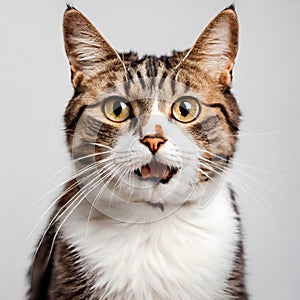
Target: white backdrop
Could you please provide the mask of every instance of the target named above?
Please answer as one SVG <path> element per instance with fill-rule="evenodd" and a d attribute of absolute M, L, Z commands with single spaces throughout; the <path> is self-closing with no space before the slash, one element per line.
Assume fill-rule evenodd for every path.
<path fill-rule="evenodd" d="M 250 292 L 255 300 L 299 300 L 298 286 L 300 277 L 299 234 L 299 142 L 299 58 L 300 0 L 236 1 L 237 12 L 240 20 L 240 48 L 234 73 L 234 92 L 243 111 L 243 124 L 238 150 L 234 183 L 239 194 L 244 226 L 248 267 L 248 283 Z M 43 1 L 32 0 L 22 1 L 0 1 L 0 42 L 1 152 L 1 208 L 0 213 L 1 237 L 0 274 L 1 281 L 0 299 L 23 299 L 26 288 L 25 276 L 34 244 L 45 223 L 45 218 L 30 235 L 36 220 L 46 210 L 58 191 L 48 194 L 35 205 L 30 206 L 66 176 L 66 172 L 59 173 L 50 183 L 46 183 L 51 176 L 68 163 L 68 155 L 65 147 L 62 117 L 65 106 L 72 93 L 68 63 L 64 53 L 61 26 L 65 3 L 59 0 Z M 117 50 L 136 50 L 141 54 L 164 54 L 174 49 L 182 50 L 190 47 L 205 26 L 217 13 L 230 4 L 229 1 L 190 0 L 178 1 L 140 0 L 122 1 L 80 1 L 72 3 L 93 22 Z"/>

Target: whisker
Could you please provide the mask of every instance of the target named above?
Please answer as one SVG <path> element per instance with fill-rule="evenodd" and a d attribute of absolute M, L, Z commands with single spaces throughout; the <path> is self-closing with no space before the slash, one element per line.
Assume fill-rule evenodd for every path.
<path fill-rule="evenodd" d="M 96 170 L 84 178 L 85 179 L 78 180 L 75 182 L 67 189 L 53 201 L 50 205 L 43 213 L 37 221 L 37 222 L 34 226 L 28 237 L 32 236 L 31 235 L 40 223 L 42 220 L 56 203 L 64 196 L 77 186 L 81 184 L 85 180 L 89 178 L 94 176 L 99 171 L 97 168 Z M 108 164 L 106 165 L 112 165 L 112 163 Z"/>
<path fill-rule="evenodd" d="M 57 229 L 55 234 L 53 238 L 49 253 L 48 259 L 48 261 L 50 257 L 54 247 L 55 242 L 59 232 L 66 221 L 71 215 L 75 210 L 82 202 L 86 197 L 82 197 L 82 199 L 78 201 L 78 203 L 74 205 L 74 206 L 67 215 L 63 221 L 62 221 Z M 88 194 L 94 189 L 92 189 L 86 194 Z M 71 206 L 64 211 L 65 213 L 70 207 Z"/>
<path fill-rule="evenodd" d="M 121 180 L 125 175 L 128 171 L 129 173 L 128 169 L 125 168 L 125 169 L 121 175 L 120 174 L 119 178 L 115 184 L 112 192 L 114 193 L 116 188 L 117 188 Z"/>
<path fill-rule="evenodd" d="M 255 194 L 257 195 L 259 199 L 269 207 L 269 209 L 273 211 L 283 222 L 287 223 L 287 222 L 276 208 L 268 201 L 264 198 L 252 187 L 248 184 L 244 182 L 240 179 L 232 174 L 233 173 L 229 173 L 228 172 L 229 176 L 233 177 L 233 179 L 238 181 L 242 184 L 244 184 L 244 186 L 250 190 Z M 259 203 L 261 202 L 257 201 L 255 202 Z M 271 215 L 269 214 L 268 214 L 269 216 Z"/>
<path fill-rule="evenodd" d="M 111 177 L 111 178 L 108 183 L 107 185 L 111 182 L 114 177 L 115 179 L 115 177 L 122 168 L 122 166 L 119 166 L 115 171 Z M 113 191 L 111 192 L 111 196 L 109 200 L 109 205 L 111 201 L 111 197 L 113 196 L 115 189 L 115 185 L 116 185 L 115 183 Z M 124 173 L 124 171 L 119 178 L 117 182 L 119 182 L 119 181 L 122 177 Z M 99 198 L 99 194 L 98 192 L 97 199 Z M 100 191 L 101 192 L 100 196 L 101 196 L 102 192 Z"/>
<path fill-rule="evenodd" d="M 93 145 L 100 147 L 106 148 L 112 150 L 113 148 L 107 145 L 102 144 L 100 143 L 91 142 L 88 144 Z"/>
<path fill-rule="evenodd" d="M 96 166 L 100 164 L 113 159 L 112 157 L 108 157 L 102 160 L 93 162 L 93 163 L 86 166 L 87 167 L 82 168 L 76 173 L 74 174 L 69 178 L 60 183 L 56 186 L 43 195 L 41 196 L 28 207 L 21 212 L 18 216 L 19 217 L 23 215 L 33 207 L 43 200 L 42 199 L 46 197 L 53 192 L 64 185 L 68 182 L 73 180 L 94 168 Z"/>
<path fill-rule="evenodd" d="M 215 183 L 218 183 L 209 175 L 208 174 L 208 173 L 204 171 L 200 168 L 198 168 L 198 172 L 199 171 L 205 176 L 211 180 Z"/>
<path fill-rule="evenodd" d="M 44 232 L 44 233 L 38 245 L 32 260 L 35 260 L 36 256 L 45 237 L 48 231 L 53 224 L 66 213 L 77 200 L 80 199 L 77 204 L 73 207 L 58 228 L 54 236 L 47 259 L 48 262 L 53 251 L 54 244 L 58 234 L 61 228 L 65 222 L 74 211 L 82 202 L 86 197 L 79 198 L 80 194 L 84 194 L 81 188 L 67 203 L 63 206 L 51 221 L 50 223 Z M 67 205 L 68 207 L 58 216 L 60 217 L 56 218 L 57 214 Z M 94 188 L 90 189 L 86 195 L 90 193 Z M 96 180 L 99 176 L 96 176 L 95 179 Z M 77 198 L 75 200 L 74 196 L 75 197 Z M 68 202 L 72 201 L 71 202 L 71 203 Z M 96 184 L 95 187 L 97 186 Z"/>
<path fill-rule="evenodd" d="M 229 172 L 224 168 L 220 167 L 217 167 L 218 170 L 226 172 L 226 174 L 232 177 L 236 181 L 243 185 L 250 190 L 259 197 L 259 199 L 269 207 L 279 218 L 285 222 L 287 222 L 286 221 L 275 207 L 274 207 L 265 199 L 252 187 L 240 179 Z M 285 200 L 283 197 L 272 190 L 264 184 L 260 182 L 251 176 L 245 173 L 235 169 L 233 169 L 233 170 L 238 172 L 243 175 L 244 175 L 260 184 L 272 192 L 285 202 Z M 248 191 L 241 186 L 236 185 L 251 197 L 250 198 L 254 200 L 264 211 L 265 212 L 267 212 L 265 208 L 261 205 L 261 203 L 254 198 Z M 210 169 L 214 172 L 219 175 L 221 175 L 220 173 L 212 169 Z M 208 166 L 204 164 L 203 165 L 209 169 L 209 166 Z M 269 213 L 266 214 L 270 215 Z"/>
<path fill-rule="evenodd" d="M 251 199 L 255 201 L 260 208 L 268 215 L 270 216 L 270 215 L 267 210 L 263 207 L 259 201 L 253 197 L 254 196 L 250 194 L 249 191 L 248 191 L 240 185 L 235 184 L 237 185 L 236 186 L 247 194 Z M 225 173 L 228 175 L 234 177 L 235 180 L 240 181 L 238 182 L 247 186 L 247 187 L 251 189 L 251 187 L 250 187 L 246 184 L 237 178 L 232 174 L 228 173 Z M 210 169 L 218 175 L 222 175 L 221 174 L 213 169 Z M 223 170 L 221 169 L 221 170 L 226 172 L 227 171 L 223 169 Z M 206 167 L 209 168 L 207 165 Z M 205 166 L 205 164 L 203 165 Z"/>
<path fill-rule="evenodd" d="M 211 172 L 215 172 L 217 175 L 221 175 L 221 173 L 219 173 L 212 167 L 202 162 L 198 161 L 199 165 L 211 171 Z"/>
<path fill-rule="evenodd" d="M 249 191 L 248 191 L 240 185 L 239 184 L 235 184 L 236 187 L 240 189 L 248 195 L 264 212 L 266 215 L 270 216 L 270 214 L 266 208 L 262 205 L 260 201 L 259 201 L 252 195 L 251 195 Z M 239 183 L 244 184 L 246 184 L 240 180 L 234 176 L 233 176 L 235 180 L 239 181 Z M 229 174 L 229 176 L 232 176 L 232 174 Z M 249 189 L 249 186 L 248 187 Z"/>
<path fill-rule="evenodd" d="M 283 174 L 266 170 L 252 166 L 238 162 L 234 160 L 232 163 L 235 165 L 238 165 L 247 168 L 251 169 L 268 174 L 278 176 L 290 176 L 287 174 Z M 215 157 L 216 157 L 221 160 L 228 164 L 228 162 L 225 158 L 211 152 L 205 149 L 201 149 L 202 152 L 205 152 Z"/>
<path fill-rule="evenodd" d="M 254 177 L 236 168 L 233 168 L 232 171 L 237 172 L 251 179 L 268 190 L 280 199 L 285 203 L 288 204 L 288 203 L 284 197 L 272 189 L 262 182 L 258 180 Z M 221 171 L 226 171 L 226 169 L 225 168 L 221 168 L 218 164 L 214 162 L 201 157 L 199 158 L 203 160 L 204 160 L 213 164 L 217 166 L 217 168 Z"/>
<path fill-rule="evenodd" d="M 279 130 L 275 131 L 271 131 L 251 133 L 241 132 L 238 134 L 225 134 L 223 135 L 227 137 L 232 136 L 240 137 L 247 136 L 255 136 L 264 135 L 262 136 L 266 135 L 282 133 L 285 131 L 282 130 Z"/>
<path fill-rule="evenodd" d="M 97 156 L 98 155 L 111 153 L 111 151 L 103 151 L 105 152 L 100 152 L 94 153 L 73 159 L 65 166 L 59 170 L 52 176 L 51 176 L 49 180 L 47 180 L 46 184 L 47 184 L 53 180 L 57 175 L 67 168 L 75 162 L 88 158 L 93 156 Z"/>
<path fill-rule="evenodd" d="M 133 194 L 134 188 L 133 184 L 134 180 L 134 178 L 135 174 L 132 172 L 128 172 L 129 178 L 128 183 L 129 181 L 129 186 L 131 186 L 131 190 L 127 201 L 130 202 L 132 194 Z"/>
<path fill-rule="evenodd" d="M 51 203 L 50 208 L 63 196 L 72 190 L 77 184 L 76 182 L 67 188 L 69 189 L 64 190 L 62 194 L 61 194 Z M 29 210 L 29 208 L 31 208 L 35 205 L 42 201 L 42 198 L 46 197 L 49 194 L 57 188 L 54 188 L 46 194 L 42 196 L 36 201 L 28 207 L 25 211 Z M 67 183 L 68 182 L 72 181 L 74 179 L 73 176 L 66 180 L 60 184 L 60 186 Z M 44 214 L 43 215 L 37 220 L 41 220 Z M 37 224 L 38 225 L 37 223 L 35 226 L 35 228 Z M 47 211 L 49 209 L 48 207 Z M 93 167 L 95 167 L 94 165 Z M 34 232 L 34 229 L 33 230 Z"/>
<path fill-rule="evenodd" d="M 281 195 L 269 187 L 261 181 L 258 180 L 254 177 L 246 173 L 236 169 L 233 169 L 233 171 L 237 172 L 249 178 L 250 179 L 251 179 L 268 190 L 280 199 L 286 204 L 288 205 L 288 203 L 286 199 Z"/>
<path fill-rule="evenodd" d="M 57 212 L 49 223 L 46 229 L 43 234 L 40 242 L 38 245 L 36 252 L 37 253 L 42 242 L 46 234 L 52 225 L 64 214 L 64 210 L 67 210 L 69 205 L 74 201 L 75 202 L 78 198 L 80 196 L 84 194 L 84 192 L 88 187 L 90 185 L 101 176 L 101 174 L 107 171 L 105 169 L 103 170 L 99 170 L 95 171 L 95 173 L 99 172 L 100 173 L 96 174 L 95 178 L 88 182 L 83 188 L 79 188 L 79 191 L 68 200 Z M 61 198 L 60 196 L 59 199 Z"/>
<path fill-rule="evenodd" d="M 109 177 L 111 178 L 106 182 L 103 185 L 101 189 L 97 194 L 91 205 L 91 206 L 87 220 L 86 227 L 86 232 L 85 236 L 87 236 L 87 233 L 89 221 L 90 220 L 93 209 L 101 196 L 101 195 L 104 190 L 109 184 L 113 179 L 117 173 L 118 170 L 121 169 L 121 166 L 120 166 L 115 169 L 112 170 L 102 178 L 102 181 Z"/>
<path fill-rule="evenodd" d="M 110 154 L 112 153 L 110 149 L 109 151 L 105 151 L 99 152 L 99 151 L 83 156 L 77 158 L 73 158 L 71 162 L 71 163 L 74 162 L 82 160 L 88 158 L 99 155 L 106 154 Z"/>

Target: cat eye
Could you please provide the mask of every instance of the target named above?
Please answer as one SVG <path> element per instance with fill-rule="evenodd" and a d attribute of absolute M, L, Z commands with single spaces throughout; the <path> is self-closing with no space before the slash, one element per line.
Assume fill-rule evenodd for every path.
<path fill-rule="evenodd" d="M 130 106 L 124 98 L 115 96 L 112 96 L 105 100 L 104 104 L 103 105 L 103 111 L 106 117 L 110 120 L 114 122 L 122 122 L 126 121 L 129 117 L 131 113 L 131 108 Z"/>
<path fill-rule="evenodd" d="M 185 96 L 181 97 L 175 101 L 172 107 L 172 114 L 175 119 L 181 122 L 186 123 L 190 122 L 196 119 L 200 112 L 200 106 L 196 98 L 189 96 Z"/>

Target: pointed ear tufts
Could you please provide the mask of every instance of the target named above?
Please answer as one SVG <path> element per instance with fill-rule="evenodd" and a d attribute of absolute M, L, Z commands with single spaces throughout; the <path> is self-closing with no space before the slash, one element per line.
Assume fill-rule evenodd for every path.
<path fill-rule="evenodd" d="M 75 10 L 77 9 L 69 3 L 66 3 L 67 9 L 66 7 L 66 11 L 74 9 Z"/>
<path fill-rule="evenodd" d="M 236 11 L 235 6 L 235 4 L 231 4 L 231 5 L 224 9 L 224 11 L 227 10 L 231 10 Z"/>

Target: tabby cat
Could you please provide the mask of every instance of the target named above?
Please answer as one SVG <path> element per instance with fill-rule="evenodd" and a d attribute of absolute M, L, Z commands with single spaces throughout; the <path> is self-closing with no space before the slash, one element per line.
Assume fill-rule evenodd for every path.
<path fill-rule="evenodd" d="M 238 22 L 234 7 L 230 6 L 217 15 L 205 29 L 190 50 L 179 52 L 175 51 L 169 56 L 145 56 L 141 58 L 135 53 L 117 53 L 90 22 L 76 8 L 68 7 L 65 13 L 63 26 L 66 51 L 70 64 L 74 94 L 66 109 L 65 120 L 67 143 L 75 169 L 73 175 L 65 185 L 63 193 L 53 203 L 54 211 L 37 247 L 30 272 L 30 287 L 28 298 L 32 300 L 52 299 L 165 300 L 184 300 L 247 299 L 240 219 L 234 192 L 226 176 L 236 147 L 240 113 L 237 103 L 231 91 L 232 71 L 238 48 Z"/>

